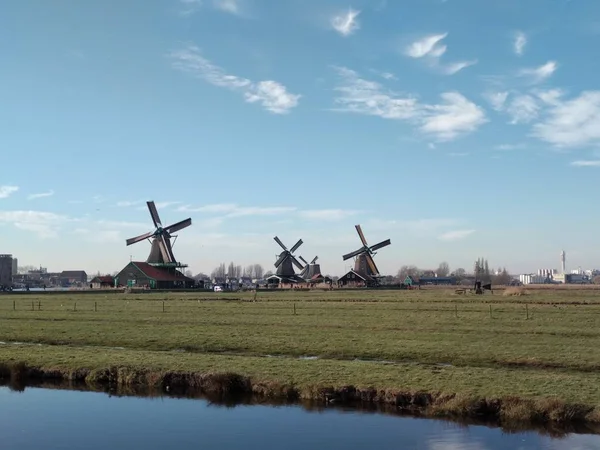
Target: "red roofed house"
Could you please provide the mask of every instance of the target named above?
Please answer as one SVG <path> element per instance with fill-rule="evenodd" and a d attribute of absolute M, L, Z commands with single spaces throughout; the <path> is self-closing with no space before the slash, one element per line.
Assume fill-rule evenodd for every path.
<path fill-rule="evenodd" d="M 131 262 L 115 276 L 115 286 L 140 287 L 146 287 L 152 289 L 164 289 L 193 288 L 195 284 L 195 280 L 187 277 L 177 270 L 173 268 L 154 266 L 145 262 Z"/>

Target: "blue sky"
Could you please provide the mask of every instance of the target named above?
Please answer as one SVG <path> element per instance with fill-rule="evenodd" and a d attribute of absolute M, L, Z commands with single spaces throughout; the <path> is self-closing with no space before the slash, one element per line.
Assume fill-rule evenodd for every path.
<path fill-rule="evenodd" d="M 308 1 L 304 0 L 135 0 L 104 2 L 11 0 L 0 5 L 0 105 L 2 168 L 0 175 L 0 251 L 16 255 L 22 264 L 42 264 L 51 270 L 82 268 L 89 272 L 118 270 L 130 258 L 145 260 L 150 246 L 146 243 L 125 247 L 125 239 L 150 230 L 151 222 L 143 201 L 156 200 L 165 223 L 192 217 L 194 224 L 181 232 L 174 253 L 195 271 L 210 271 L 218 262 L 259 263 L 270 269 L 279 248 L 272 238 L 276 234 L 290 247 L 300 236 L 305 242 L 298 253 L 308 259 L 318 254 L 324 272 L 341 275 L 348 266 L 340 256 L 360 246 L 353 225 L 360 222 L 371 245 L 389 237 L 393 243 L 375 257 L 382 272 L 395 273 L 404 263 L 433 268 L 444 259 L 453 267 L 470 267 L 479 255 L 516 272 L 558 267 L 560 249 L 566 249 L 568 268 L 600 266 L 594 241 L 600 217 L 595 201 L 600 183 L 600 59 L 595 57 L 600 37 L 600 2 L 579 0 L 405 0 Z"/>

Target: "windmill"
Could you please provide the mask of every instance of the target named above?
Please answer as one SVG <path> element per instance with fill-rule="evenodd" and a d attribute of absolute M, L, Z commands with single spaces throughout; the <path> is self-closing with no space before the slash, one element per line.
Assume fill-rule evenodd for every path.
<path fill-rule="evenodd" d="M 184 267 L 177 262 L 174 256 L 172 248 L 177 237 L 172 234 L 191 225 L 192 223 L 191 218 L 186 219 L 171 225 L 163 227 L 155 205 L 154 201 L 148 201 L 147 205 L 156 230 L 126 240 L 126 245 L 128 246 L 147 239 L 151 241 L 151 248 L 147 263 L 157 265 L 167 265 L 179 267 Z M 171 241 L 172 237 L 175 238 L 172 244 Z"/>
<path fill-rule="evenodd" d="M 375 279 L 380 276 L 379 272 L 373 258 L 377 250 L 387 246 L 391 244 L 390 238 L 372 246 L 368 246 L 360 225 L 355 225 L 356 230 L 363 245 L 362 247 L 355 251 L 342 256 L 344 261 L 356 256 L 354 271 L 362 276 L 365 276 L 372 279 Z"/>
<path fill-rule="evenodd" d="M 310 280 L 316 275 L 321 275 L 320 265 L 316 263 L 318 256 L 315 256 L 309 264 L 302 256 L 299 256 L 299 259 L 305 264 L 303 269 L 299 276 L 306 280 Z"/>
<path fill-rule="evenodd" d="M 279 255 L 275 263 L 276 271 L 276 275 L 281 278 L 290 279 L 298 278 L 296 274 L 295 275 L 294 265 L 301 270 L 304 269 L 302 265 L 293 254 L 303 243 L 302 239 L 299 239 L 293 247 L 288 250 L 279 238 L 275 235 L 274 239 L 283 250 Z"/>

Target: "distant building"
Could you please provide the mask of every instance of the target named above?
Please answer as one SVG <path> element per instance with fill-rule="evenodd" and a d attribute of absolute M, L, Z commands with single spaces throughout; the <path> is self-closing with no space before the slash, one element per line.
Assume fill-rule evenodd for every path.
<path fill-rule="evenodd" d="M 549 282 L 550 280 L 547 276 L 534 274 L 523 274 L 519 276 L 519 280 L 523 285 L 534 284 L 544 284 Z"/>
<path fill-rule="evenodd" d="M 419 285 L 453 285 L 457 284 L 457 279 L 454 277 L 423 277 L 423 276 L 419 278 Z"/>
<path fill-rule="evenodd" d="M 62 286 L 79 285 L 87 284 L 87 273 L 82 270 L 73 270 L 69 271 L 65 271 L 61 272 L 60 277 L 60 283 Z"/>
<path fill-rule="evenodd" d="M 373 279 L 367 275 L 363 275 L 358 273 L 351 269 L 350 271 L 340 278 L 339 278 L 337 282 L 338 286 L 343 287 L 366 287 L 374 283 Z"/>
<path fill-rule="evenodd" d="M 12 268 L 12 263 L 13 259 L 11 254 L 0 254 L 0 289 L 12 287 L 12 281 L 13 277 Z"/>
<path fill-rule="evenodd" d="M 104 276 L 97 276 L 91 279 L 90 284 L 92 289 L 96 289 L 111 288 L 115 286 L 114 279 L 112 276 L 108 275 Z"/>
<path fill-rule="evenodd" d="M 17 274 L 18 276 L 18 262 L 17 258 L 12 258 L 12 275 L 14 278 Z"/>

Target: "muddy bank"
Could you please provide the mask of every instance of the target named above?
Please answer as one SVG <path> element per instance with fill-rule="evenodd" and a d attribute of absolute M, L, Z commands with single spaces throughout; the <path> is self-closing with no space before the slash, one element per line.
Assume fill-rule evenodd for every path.
<path fill-rule="evenodd" d="M 21 390 L 28 386 L 50 386 L 102 391 L 116 395 L 154 396 L 159 395 L 206 398 L 214 402 L 234 405 L 242 403 L 264 403 L 276 405 L 298 403 L 310 409 L 338 407 L 434 418 L 441 418 L 500 426 L 508 430 L 538 429 L 554 435 L 571 432 L 600 433 L 600 408 L 582 404 L 570 404 L 554 399 L 533 399 L 513 397 L 493 398 L 478 398 L 467 395 L 403 390 L 380 390 L 373 387 L 363 388 L 352 386 L 315 386 L 303 388 L 263 380 L 259 380 L 233 373 L 208 373 L 144 370 L 123 366 L 91 370 L 87 369 L 70 370 L 59 368 L 29 366 L 24 363 L 0 364 L 0 382 L 8 385 L 15 390 Z"/>

